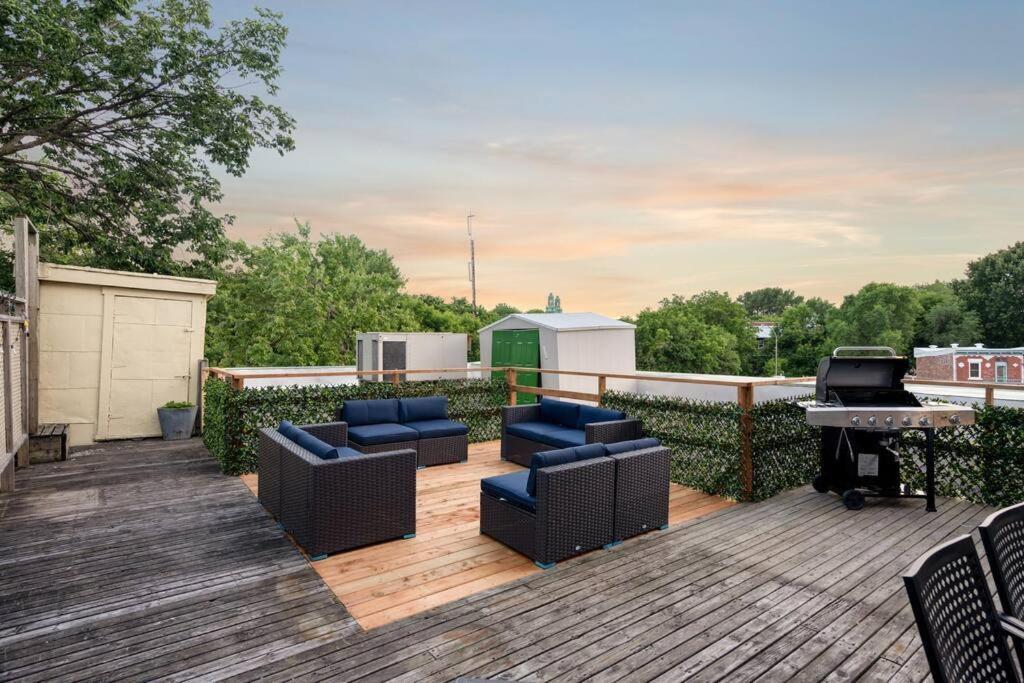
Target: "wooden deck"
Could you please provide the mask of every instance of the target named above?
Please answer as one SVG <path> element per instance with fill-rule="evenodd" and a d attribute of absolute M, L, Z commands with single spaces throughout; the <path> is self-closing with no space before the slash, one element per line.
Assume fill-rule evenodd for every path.
<path fill-rule="evenodd" d="M 237 478 L 221 476 L 198 442 L 171 444 L 151 441 L 111 445 L 19 473 L 17 493 L 0 496 L 0 679 L 5 680 L 357 680 L 442 681 L 467 676 L 514 680 L 743 681 L 829 680 L 916 681 L 929 677 L 899 575 L 919 554 L 945 539 L 971 530 L 990 510 L 962 501 L 939 499 L 939 513 L 926 513 L 917 501 L 871 501 L 863 511 L 849 512 L 833 497 L 802 488 L 761 503 L 733 506 L 503 584 L 365 632 L 266 515 Z"/>
<path fill-rule="evenodd" d="M 479 534 L 479 479 L 522 469 L 516 464 L 500 461 L 500 441 L 470 445 L 469 462 L 421 469 L 417 475 L 417 535 L 415 539 L 393 541 L 335 555 L 312 565 L 363 628 L 371 629 L 542 571 L 531 560 L 487 536 Z M 670 496 L 670 526 L 733 505 L 731 501 L 673 484 Z M 242 479 L 255 494 L 258 486 L 256 475 L 246 475 Z"/>

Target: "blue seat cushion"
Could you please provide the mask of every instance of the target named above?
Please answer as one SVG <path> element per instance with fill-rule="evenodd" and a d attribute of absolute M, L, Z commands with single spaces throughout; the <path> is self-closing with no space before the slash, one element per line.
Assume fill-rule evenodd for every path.
<path fill-rule="evenodd" d="M 566 448 L 585 444 L 585 435 L 582 430 L 574 429 L 568 429 L 560 425 L 543 422 L 523 422 L 507 426 L 507 432 L 512 435 L 559 448 Z"/>
<path fill-rule="evenodd" d="M 531 459 L 527 484 L 527 491 L 532 496 L 536 496 L 536 487 L 537 471 L 542 468 L 605 456 L 606 452 L 604 445 L 600 444 L 588 444 L 590 445 L 579 446 L 535 453 Z"/>
<path fill-rule="evenodd" d="M 399 422 L 405 424 L 430 420 L 448 420 L 448 398 L 443 396 L 433 396 L 431 397 L 409 398 L 399 400 Z"/>
<path fill-rule="evenodd" d="M 400 422 L 399 415 L 399 404 L 398 399 L 376 399 L 370 400 L 344 401 L 342 408 L 341 419 L 350 426 L 369 425 Z"/>
<path fill-rule="evenodd" d="M 625 413 L 619 411 L 583 405 L 579 409 L 579 416 L 577 426 L 578 429 L 584 429 L 584 426 L 591 423 L 621 420 L 625 418 Z"/>
<path fill-rule="evenodd" d="M 530 512 L 536 512 L 536 498 L 527 491 L 527 482 L 529 475 L 529 471 L 523 470 L 507 474 L 481 479 L 481 491 L 495 497 L 504 499 L 514 505 Z"/>
<path fill-rule="evenodd" d="M 421 439 L 436 438 L 455 436 L 459 436 L 468 434 L 468 427 L 461 423 L 446 419 L 431 419 L 404 423 L 405 426 L 415 430 Z"/>
<path fill-rule="evenodd" d="M 566 428 L 574 429 L 578 428 L 579 410 L 581 405 L 545 398 L 541 398 L 540 405 L 540 412 L 542 421 L 553 424 L 559 424 Z"/>
<path fill-rule="evenodd" d="M 418 441 L 419 433 L 414 429 L 395 423 L 361 425 L 349 428 L 348 433 L 349 439 L 360 445 L 376 445 L 407 441 Z"/>
<path fill-rule="evenodd" d="M 278 428 L 279 432 L 294 443 L 317 456 L 323 459 L 334 459 L 339 457 L 336 452 L 336 447 L 295 426 L 287 421 L 282 421 Z"/>
<path fill-rule="evenodd" d="M 643 439 L 632 440 L 608 444 L 604 446 L 608 455 L 619 454 L 649 448 L 661 446 L 660 440 L 653 438 L 641 438 Z"/>
<path fill-rule="evenodd" d="M 349 449 L 348 445 L 340 445 L 334 450 L 335 458 L 350 458 L 353 456 L 359 456 L 363 455 L 354 449 Z"/>

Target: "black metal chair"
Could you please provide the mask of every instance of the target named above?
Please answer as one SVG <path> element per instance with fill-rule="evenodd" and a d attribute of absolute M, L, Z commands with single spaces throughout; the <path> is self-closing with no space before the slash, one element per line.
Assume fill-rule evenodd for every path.
<path fill-rule="evenodd" d="M 1002 608 L 1007 615 L 1018 620 L 1024 618 L 1024 502 L 998 511 L 991 515 L 979 526 L 979 530 Z M 1014 642 L 1019 662 L 1024 663 L 1024 643 Z M 1019 628 L 1024 629 L 1024 624 L 1018 624 Z"/>
<path fill-rule="evenodd" d="M 1008 620 L 996 611 L 974 543 L 970 536 L 964 535 L 938 546 L 915 562 L 903 578 L 933 678 L 938 683 L 967 683 L 1020 682 L 1005 638 L 1024 639 L 1024 631 L 1019 629 L 1015 620 Z"/>

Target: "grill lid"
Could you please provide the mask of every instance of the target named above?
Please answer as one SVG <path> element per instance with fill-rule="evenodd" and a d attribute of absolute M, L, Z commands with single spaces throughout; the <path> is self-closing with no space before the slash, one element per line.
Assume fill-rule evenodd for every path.
<path fill-rule="evenodd" d="M 909 361 L 904 357 L 898 356 L 891 347 L 837 347 L 831 356 L 823 358 L 819 364 L 816 382 L 816 399 L 820 402 L 828 402 L 833 392 L 840 396 L 845 392 L 855 392 L 862 395 L 870 391 L 885 392 L 904 391 L 903 379 L 909 368 Z M 859 353 L 868 352 L 876 355 L 849 355 L 855 352 Z"/>

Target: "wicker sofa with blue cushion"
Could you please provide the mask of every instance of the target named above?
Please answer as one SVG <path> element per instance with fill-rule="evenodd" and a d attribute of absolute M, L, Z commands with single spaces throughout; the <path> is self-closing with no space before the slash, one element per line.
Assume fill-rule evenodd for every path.
<path fill-rule="evenodd" d="M 641 424 L 639 420 L 627 418 L 623 412 L 546 398 L 542 398 L 538 403 L 530 405 L 508 406 L 502 408 L 501 458 L 526 467 L 530 466 L 532 455 L 536 452 L 560 448 L 568 448 L 594 443 L 611 443 L 641 438 Z"/>
<path fill-rule="evenodd" d="M 406 448 L 416 450 L 419 467 L 465 461 L 468 457 L 468 426 L 448 418 L 448 397 L 434 396 L 414 398 L 345 401 L 336 414 L 336 419 L 347 423 L 350 445 L 361 452 L 369 453 Z"/>
<path fill-rule="evenodd" d="M 601 547 L 609 547 L 631 536 L 667 526 L 669 495 L 669 451 L 653 439 L 640 439 L 612 444 L 594 444 L 534 453 L 529 469 L 481 480 L 480 531 L 528 556 L 544 569 L 559 561 Z"/>
<path fill-rule="evenodd" d="M 330 554 L 374 543 L 416 535 L 416 452 L 409 448 L 365 454 L 348 446 L 347 424 L 342 422 L 297 426 L 283 421 L 278 429 L 264 428 L 259 433 L 258 472 L 258 499 L 314 560 Z"/>

